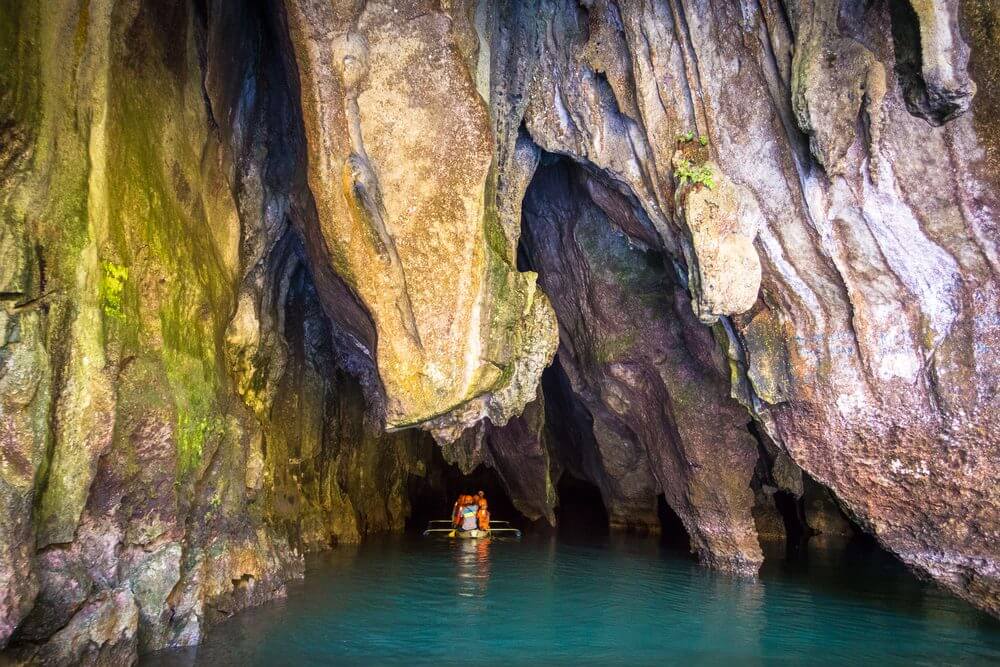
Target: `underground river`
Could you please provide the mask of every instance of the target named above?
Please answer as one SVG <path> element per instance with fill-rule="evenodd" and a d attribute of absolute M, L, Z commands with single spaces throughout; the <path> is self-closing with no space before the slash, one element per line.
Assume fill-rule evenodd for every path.
<path fill-rule="evenodd" d="M 307 561 L 306 579 L 290 583 L 286 599 L 241 613 L 213 628 L 203 646 L 146 656 L 141 665 L 203 665 L 434 664 L 700 664 L 980 664 L 1000 662 L 1000 623 L 931 585 L 917 580 L 892 558 L 866 541 L 827 543 L 815 540 L 789 557 L 768 557 L 758 580 L 740 580 L 706 570 L 679 549 L 652 538 L 528 535 L 521 541 L 430 540 L 412 536 L 374 540 L 357 547 L 343 546 Z"/>

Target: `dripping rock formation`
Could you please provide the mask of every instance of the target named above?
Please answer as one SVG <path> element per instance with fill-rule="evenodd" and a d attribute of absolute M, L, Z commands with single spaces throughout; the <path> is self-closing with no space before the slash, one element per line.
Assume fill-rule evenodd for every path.
<path fill-rule="evenodd" d="M 403 528 L 414 498 L 442 494 L 449 464 L 466 474 L 489 467 L 526 520 L 556 523 L 561 480 L 596 486 L 613 528 L 659 531 L 658 502 L 675 514 L 700 561 L 714 568 L 752 576 L 763 562 L 763 541 L 864 530 L 919 574 L 1000 617 L 1000 194 L 1000 8 L 989 0 L 724 0 L 326 1 L 7 0 L 0 9 L 0 643 L 2 654 L 24 662 L 122 664 L 145 652 L 198 642 L 212 622 L 284 593 L 284 582 L 303 573 L 303 553 Z"/>

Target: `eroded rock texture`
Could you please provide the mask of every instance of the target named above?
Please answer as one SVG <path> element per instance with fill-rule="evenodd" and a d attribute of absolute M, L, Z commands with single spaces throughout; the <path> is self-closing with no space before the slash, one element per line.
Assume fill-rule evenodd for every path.
<path fill-rule="evenodd" d="M 753 522 L 750 482 L 757 459 L 757 444 L 746 428 L 748 414 L 729 394 L 728 362 L 709 329 L 696 320 L 688 294 L 672 279 L 672 269 L 658 252 L 637 248 L 590 198 L 586 190 L 604 187 L 586 182 L 593 177 L 560 161 L 539 170 L 524 204 L 526 260 L 539 271 L 541 285 L 553 302 L 561 326 L 560 366 L 567 376 L 572 396 L 562 400 L 578 400 L 589 414 L 593 438 L 559 445 L 579 450 L 564 458 L 580 460 L 571 470 L 577 477 L 595 482 L 601 490 L 612 526 L 658 528 L 656 496 L 662 493 L 687 528 L 694 549 L 705 562 L 724 569 L 755 573 L 762 560 Z"/>
<path fill-rule="evenodd" d="M 494 144 L 488 108 L 476 88 L 475 71 L 477 45 L 470 7 L 460 2 L 445 11 L 429 0 L 424 2 L 376 3 L 286 2 L 300 76 L 303 115 L 309 152 L 309 181 L 318 209 L 320 236 L 312 240 L 315 254 L 331 264 L 358 295 L 373 318 L 378 342 L 376 363 L 387 401 L 387 425 L 392 428 L 422 423 L 437 430 L 443 439 L 453 439 L 462 429 L 487 415 L 498 425 L 520 412 L 532 398 L 541 373 L 554 351 L 555 323 L 546 299 L 536 288 L 533 275 L 518 273 L 502 229 L 495 196 Z M 358 344 L 376 353 L 374 341 L 359 337 Z"/>
<path fill-rule="evenodd" d="M 732 390 L 782 452 L 833 493 L 855 519 L 906 562 L 987 609 L 997 612 L 998 454 L 996 180 L 993 111 L 975 101 L 968 71 L 969 49 L 959 29 L 959 3 L 763 3 L 753 6 L 731 1 L 636 3 L 547 1 L 525 6 L 505 17 L 508 42 L 527 103 L 521 120 L 534 143 L 583 165 L 626 198 L 635 219 L 648 220 L 657 245 L 684 268 L 693 302 L 703 320 L 731 316 L 715 328 L 732 366 Z M 693 225 L 676 158 L 695 137 L 709 152 L 720 203 L 707 211 L 730 218 L 715 237 L 702 238 L 703 218 Z M 712 297 L 712 269 L 732 239 L 731 233 L 753 242 L 761 269 L 760 294 L 753 306 Z M 978 6 L 966 13 L 977 26 L 971 60 L 989 77 L 996 35 L 983 27 L 986 10 Z M 563 344 L 580 342 L 585 334 L 561 325 Z M 612 219 L 624 218 L 619 206 L 600 204 Z M 630 232 L 635 243 L 650 244 L 649 231 Z M 740 251 L 728 267 L 747 266 Z M 717 277 L 733 279 L 724 261 Z"/>

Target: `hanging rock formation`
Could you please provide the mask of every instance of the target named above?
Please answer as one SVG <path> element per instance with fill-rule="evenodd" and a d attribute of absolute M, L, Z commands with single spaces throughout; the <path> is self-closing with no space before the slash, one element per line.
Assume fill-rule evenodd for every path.
<path fill-rule="evenodd" d="M 288 2 L 287 8 L 300 76 L 303 115 L 309 152 L 309 182 L 316 202 L 321 233 L 313 253 L 326 258 L 360 298 L 373 318 L 378 342 L 376 363 L 387 401 L 386 422 L 389 429 L 424 423 L 449 440 L 487 414 L 498 425 L 520 412 L 533 397 L 541 372 L 554 351 L 555 322 L 545 297 L 536 289 L 533 275 L 518 273 L 499 225 L 490 117 L 466 59 L 477 45 L 462 43 L 463 34 L 474 33 L 464 6 L 436 12 L 436 3 L 334 3 Z M 374 341 L 358 341 L 372 350 Z"/>
<path fill-rule="evenodd" d="M 554 521 L 559 477 L 565 473 L 596 484 L 615 526 L 656 530 L 658 494 L 677 513 L 703 563 L 749 574 L 762 562 L 758 537 L 780 535 L 778 503 L 795 502 L 802 524 L 827 533 L 846 532 L 840 511 L 919 573 L 1000 616 L 1000 258 L 997 251 L 1000 180 L 1000 10 L 990 0 L 761 0 L 576 1 L 268 0 L 258 3 L 128 0 L 9 0 L 0 7 L 0 611 L 0 650 L 24 660 L 128 662 L 139 652 L 197 642 L 210 622 L 283 593 L 283 582 L 302 573 L 301 552 L 403 527 L 412 488 L 437 480 L 430 431 L 452 464 L 493 467 L 526 518 Z"/>

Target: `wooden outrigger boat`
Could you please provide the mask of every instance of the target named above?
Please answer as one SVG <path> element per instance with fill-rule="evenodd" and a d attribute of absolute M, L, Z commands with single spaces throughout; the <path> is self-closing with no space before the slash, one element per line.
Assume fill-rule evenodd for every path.
<path fill-rule="evenodd" d="M 475 529 L 464 531 L 454 528 L 452 521 L 446 520 L 434 520 L 429 522 L 428 528 L 422 534 L 426 537 L 444 537 L 454 539 L 485 539 L 495 537 L 520 538 L 522 535 L 520 529 L 511 528 L 508 521 L 490 521 L 490 530 Z"/>

